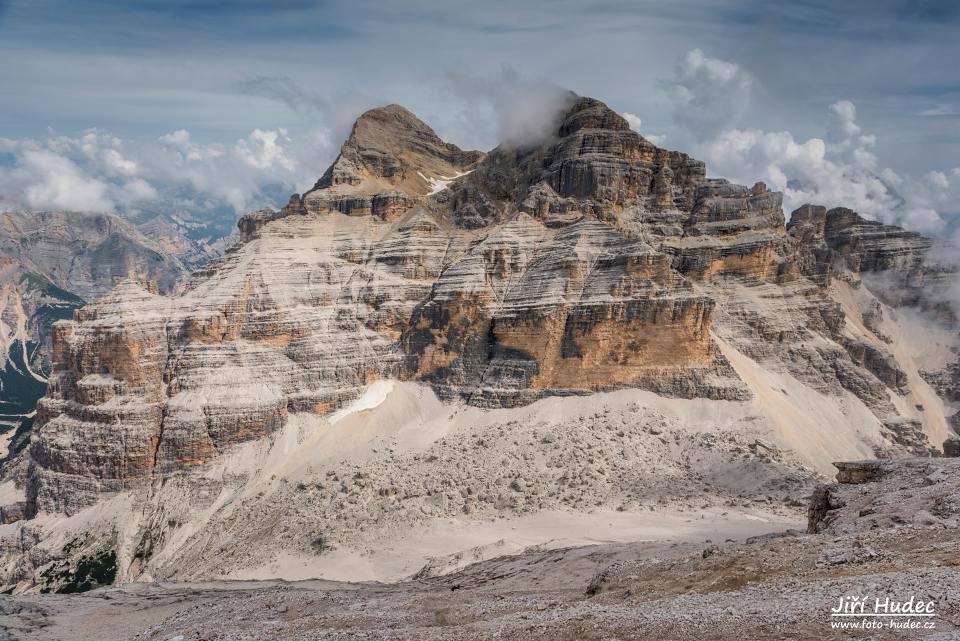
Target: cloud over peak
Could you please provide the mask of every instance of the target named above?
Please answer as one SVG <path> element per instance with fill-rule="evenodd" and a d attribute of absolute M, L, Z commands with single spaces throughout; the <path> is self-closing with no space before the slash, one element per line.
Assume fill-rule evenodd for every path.
<path fill-rule="evenodd" d="M 673 106 L 673 119 L 678 128 L 685 130 L 693 138 L 702 140 L 712 136 L 736 123 L 750 102 L 757 82 L 751 74 L 735 63 L 708 57 L 699 49 L 693 49 L 678 61 L 673 79 L 666 83 L 667 93 Z"/>
<path fill-rule="evenodd" d="M 230 143 L 199 143 L 188 128 L 176 128 L 152 138 L 121 138 L 99 129 L 89 129 L 72 136 L 49 131 L 46 136 L 0 140 L 0 206 L 132 212 L 174 208 L 202 211 L 212 206 L 232 208 L 238 215 L 259 206 L 278 206 L 277 193 L 305 190 L 324 171 L 354 118 L 374 101 L 357 94 L 329 100 L 284 78 L 262 76 L 244 86 L 247 97 L 274 100 L 307 117 L 311 126 L 293 130 L 278 126 L 256 127 Z M 850 207 L 869 217 L 928 233 L 945 233 L 960 220 L 960 168 L 948 166 L 916 175 L 892 169 L 879 152 L 888 133 L 867 131 L 854 101 L 843 99 L 820 103 L 819 131 L 807 129 L 802 136 L 788 129 L 751 127 L 747 116 L 763 111 L 762 98 L 770 94 L 757 77 L 739 64 L 693 49 L 679 57 L 671 75 L 657 85 L 668 114 L 640 114 L 636 108 L 622 112 L 631 127 L 659 146 L 664 143 L 707 161 L 709 173 L 749 185 L 758 179 L 783 192 L 786 211 L 805 202 Z M 437 113 L 422 113 L 444 136 L 467 148 L 485 148 L 493 138 L 509 144 L 527 144 L 553 134 L 557 116 L 573 94 L 547 81 L 529 77 L 507 66 L 494 73 L 450 72 L 433 88 L 446 106 Z M 642 130 L 655 122 L 654 134 Z"/>

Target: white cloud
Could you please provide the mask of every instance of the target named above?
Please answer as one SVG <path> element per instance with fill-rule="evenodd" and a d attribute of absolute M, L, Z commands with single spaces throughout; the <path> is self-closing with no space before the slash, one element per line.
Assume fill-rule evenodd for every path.
<path fill-rule="evenodd" d="M 673 80 L 667 85 L 676 127 L 669 136 L 690 139 L 690 152 L 707 162 L 708 173 L 746 184 L 762 179 L 772 188 L 784 192 L 784 208 L 788 213 L 803 203 L 850 207 L 869 218 L 902 225 L 910 229 L 935 234 L 946 229 L 947 220 L 960 213 L 960 171 L 956 170 L 948 177 L 947 172 L 931 172 L 919 178 L 899 174 L 888 168 L 882 168 L 873 150 L 878 137 L 864 132 L 857 119 L 857 107 L 851 100 L 841 100 L 829 105 L 827 127 L 823 138 L 797 139 L 789 130 L 777 132 L 740 128 L 733 124 L 748 106 L 757 86 L 756 81 L 736 64 L 706 57 L 700 50 L 692 50 L 679 62 Z"/>
<path fill-rule="evenodd" d="M 856 123 L 856 107 L 850 100 L 842 100 L 832 104 L 829 109 L 831 117 L 830 124 L 830 131 L 840 143 L 849 143 L 852 139 L 860 137 L 861 129 Z"/>
<path fill-rule="evenodd" d="M 924 178 L 930 186 L 931 185 L 934 189 L 945 190 L 950 188 L 950 182 L 944 173 L 939 171 L 930 171 Z"/>
<path fill-rule="evenodd" d="M 266 200 L 264 192 L 274 185 L 291 191 L 312 185 L 324 165 L 331 160 L 333 148 L 325 131 L 319 130 L 294 142 L 284 129 L 257 129 L 231 145 L 195 143 L 187 130 L 181 129 L 165 134 L 154 140 L 123 140 L 100 130 L 87 130 L 76 136 L 57 135 L 54 131 L 44 138 L 12 140 L 0 138 L 0 150 L 13 156 L 13 165 L 6 167 L 0 166 L 0 196 L 6 208 L 19 207 L 99 211 L 133 211 L 144 208 L 161 209 L 176 208 L 204 210 L 221 203 L 231 207 L 239 214 L 259 206 L 282 204 Z M 184 188 L 197 195 L 192 202 L 184 202 L 181 195 Z"/>
<path fill-rule="evenodd" d="M 883 180 L 866 172 L 863 167 L 839 164 L 833 157 L 826 142 L 818 137 L 798 142 L 790 132 L 766 132 L 759 130 L 730 129 L 723 132 L 700 148 L 711 172 L 748 184 L 755 180 L 764 180 L 773 188 L 784 192 L 784 206 L 788 212 L 807 201 L 832 206 L 848 206 L 868 216 L 878 218 L 897 207 L 898 201 Z"/>
<path fill-rule="evenodd" d="M 788 212 L 807 202 L 825 205 L 829 207 L 846 206 L 869 218 L 902 225 L 908 228 L 927 233 L 938 233 L 946 226 L 945 216 L 937 212 L 951 213 L 950 206 L 956 207 L 955 197 L 960 195 L 960 180 L 950 181 L 943 172 L 932 172 L 919 179 L 901 175 L 890 169 L 876 171 L 876 157 L 861 148 L 856 148 L 847 153 L 818 138 L 798 142 L 790 132 L 729 129 L 699 148 L 711 174 L 724 176 L 741 183 L 763 180 L 772 188 L 784 192 L 784 208 Z"/>
<path fill-rule="evenodd" d="M 266 131 L 256 128 L 246 139 L 242 139 L 237 142 L 236 149 L 237 154 L 250 166 L 261 170 L 267 170 L 276 167 L 289 170 L 293 169 L 294 164 L 287 156 L 283 146 L 284 142 L 290 143 L 286 129 L 279 129 L 275 131 Z"/>
<path fill-rule="evenodd" d="M 141 204 L 158 197 L 158 192 L 148 181 L 137 175 L 140 171 L 138 163 L 129 159 L 122 152 L 124 141 L 98 130 L 89 130 L 76 137 L 59 136 L 54 133 L 43 139 L 3 140 L 2 149 L 14 157 L 15 163 L 9 167 L 0 167 L 0 194 L 9 209 L 14 202 L 17 206 L 41 209 L 100 211 L 112 211 Z"/>
<path fill-rule="evenodd" d="M 749 104 L 755 89 L 756 82 L 752 75 L 738 65 L 730 62 L 708 57 L 699 48 L 686 53 L 676 66 L 674 79 L 666 85 L 667 95 L 672 103 L 674 123 L 686 139 L 705 140 L 734 125 Z"/>
<path fill-rule="evenodd" d="M 642 119 L 638 116 L 632 113 L 628 112 L 624 112 L 620 115 L 622 115 L 629 125 L 632 130 L 638 133 L 642 132 L 641 131 Z"/>
<path fill-rule="evenodd" d="M 161 196 L 154 187 L 144 179 L 137 178 L 124 183 L 120 188 L 118 202 L 128 202 L 132 203 L 149 201 L 157 199 Z"/>
<path fill-rule="evenodd" d="M 159 139 L 160 142 L 177 147 L 183 147 L 190 144 L 190 135 L 188 131 L 184 129 L 180 129 L 170 133 L 162 135 Z"/>
<path fill-rule="evenodd" d="M 117 174 L 131 176 L 135 175 L 138 169 L 136 163 L 125 158 L 115 149 L 108 149 L 104 151 L 102 156 L 105 168 L 112 173 Z"/>
<path fill-rule="evenodd" d="M 454 136 L 465 148 L 481 148 L 493 137 L 499 144 L 512 145 L 534 144 L 555 135 L 559 118 L 575 95 L 550 82 L 526 77 L 506 65 L 495 74 L 482 76 L 460 71 L 448 73 L 442 90 L 463 106 L 453 111 L 453 116 L 445 119 L 455 121 L 454 128 L 459 132 Z"/>
<path fill-rule="evenodd" d="M 628 123 L 632 130 L 644 136 L 644 137 L 655 145 L 661 146 L 665 140 L 665 136 L 641 132 L 641 128 L 642 122 L 641 118 L 634 114 L 629 112 L 624 112 L 621 114 Z"/>
<path fill-rule="evenodd" d="M 955 106 L 947 104 L 937 104 L 936 106 L 916 112 L 915 115 L 925 117 L 957 116 L 960 115 L 960 110 Z"/>
<path fill-rule="evenodd" d="M 109 187 L 104 183 L 88 175 L 70 160 L 50 151 L 39 149 L 27 149 L 22 153 L 20 165 L 15 171 L 12 177 L 23 185 L 22 197 L 31 208 L 45 209 L 105 210 L 110 207 Z"/>

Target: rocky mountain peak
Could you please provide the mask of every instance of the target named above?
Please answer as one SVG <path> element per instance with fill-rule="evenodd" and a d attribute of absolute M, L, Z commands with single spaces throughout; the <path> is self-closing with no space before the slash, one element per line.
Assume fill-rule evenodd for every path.
<path fill-rule="evenodd" d="M 558 134 L 562 137 L 569 135 L 582 129 L 603 129 L 619 131 L 630 131 L 629 125 L 624 118 L 608 107 L 605 103 L 590 97 L 577 97 L 564 114 Z"/>
<path fill-rule="evenodd" d="M 570 93 L 560 111 L 542 117 L 556 119 L 554 135 L 519 148 L 505 143 L 489 153 L 466 151 L 440 138 L 432 128 L 402 106 L 393 104 L 367 111 L 356 120 L 335 161 L 304 196 L 294 195 L 282 211 L 262 210 L 244 217 L 239 224 L 242 241 L 255 237 L 267 222 L 288 216 L 333 211 L 353 216 L 370 216 L 379 220 L 396 220 L 431 196 L 439 199 L 441 208 L 449 208 L 452 221 L 461 228 L 477 229 L 507 220 L 516 210 L 525 211 L 552 227 L 567 224 L 586 214 L 606 219 L 625 205 L 641 202 L 648 210 L 690 210 L 696 202 L 696 186 L 705 179 L 705 164 L 682 153 L 658 148 L 631 129 L 625 119 L 599 100 Z M 453 182 L 468 173 L 472 176 Z"/>
<path fill-rule="evenodd" d="M 451 181 L 471 171 L 484 156 L 482 152 L 462 150 L 454 144 L 443 141 L 432 128 L 400 105 L 393 104 L 365 111 L 355 122 L 336 159 L 311 189 L 301 196 L 295 193 L 286 206 L 279 211 L 267 209 L 257 211 L 242 217 L 238 224 L 241 242 L 255 238 L 266 223 L 286 216 L 337 212 L 352 216 L 369 216 L 382 221 L 396 220 L 428 196 L 442 190 Z"/>
<path fill-rule="evenodd" d="M 790 235 L 799 240 L 802 246 L 807 249 L 823 246 L 842 255 L 847 268 L 857 272 L 879 271 L 893 269 L 906 273 L 921 266 L 927 251 L 932 247 L 931 241 L 917 233 L 863 218 L 857 211 L 844 207 L 827 208 L 822 206 L 805 204 L 793 212 L 786 227 Z"/>
<path fill-rule="evenodd" d="M 517 210 L 524 211 L 550 227 L 566 226 L 584 216 L 610 221 L 620 216 L 625 209 L 643 208 L 649 211 L 690 211 L 696 202 L 697 187 L 706 177 L 705 164 L 684 154 L 659 148 L 632 130 L 624 119 L 601 101 L 571 94 L 569 105 L 559 117 L 555 136 L 537 144 L 518 147 L 504 144 L 487 154 L 468 178 L 451 186 L 452 216 L 458 226 L 475 229 L 506 220 Z"/>
<path fill-rule="evenodd" d="M 455 176 L 470 168 L 483 154 L 465 151 L 453 144 L 445 142 L 428 125 L 402 106 L 391 104 L 366 111 L 357 119 L 337 158 L 306 196 L 313 191 L 334 188 L 343 193 L 370 195 L 391 190 L 398 190 L 410 196 L 424 195 L 432 189 L 434 181 Z"/>
<path fill-rule="evenodd" d="M 416 136 L 428 140 L 431 144 L 442 146 L 447 144 L 440 139 L 433 129 L 414 114 L 399 104 L 394 103 L 371 109 L 360 115 L 354 123 L 349 137 L 345 144 L 361 147 L 378 147 L 385 148 L 389 146 L 395 136 L 406 136 L 409 141 Z"/>

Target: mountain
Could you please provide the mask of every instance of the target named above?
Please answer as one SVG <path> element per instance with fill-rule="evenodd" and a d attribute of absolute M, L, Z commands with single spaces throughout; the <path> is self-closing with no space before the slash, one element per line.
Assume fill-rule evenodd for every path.
<path fill-rule="evenodd" d="M 784 221 L 781 193 L 709 178 L 702 161 L 652 145 L 602 102 L 570 95 L 549 139 L 478 153 L 445 142 L 410 112 L 393 104 L 360 116 L 334 162 L 312 189 L 279 210 L 262 209 L 239 220 L 239 242 L 197 273 L 185 293 L 165 297 L 130 279 L 53 327 L 51 384 L 38 406 L 35 436 L 1 485 L 0 580 L 11 587 L 61 589 L 94 561 L 113 566 L 111 580 L 306 577 L 397 579 L 434 564 L 455 568 L 476 540 L 475 558 L 504 551 L 488 545 L 520 527 L 523 541 L 544 543 L 560 530 L 565 541 L 634 535 L 598 523 L 682 520 L 689 511 L 723 509 L 726 525 L 760 518 L 772 526 L 796 519 L 813 484 L 839 459 L 935 454 L 949 434 L 956 401 L 947 391 L 957 366 L 957 321 L 932 295 L 951 275 L 929 260 L 935 243 L 920 235 L 864 219 L 850 209 L 803 206 Z"/>
<path fill-rule="evenodd" d="M 187 268 L 196 269 L 218 256 L 235 240 L 236 230 L 219 235 L 219 230 L 212 230 L 209 225 L 197 222 L 183 215 L 171 214 L 173 215 L 157 215 L 136 224 L 136 229 L 162 251 L 179 259 Z"/>
<path fill-rule="evenodd" d="M 49 351 L 53 324 L 59 320 L 71 319 L 75 310 L 105 294 L 126 278 L 134 277 L 165 293 L 172 293 L 189 274 L 183 263 L 150 240 L 129 223 L 113 215 L 75 212 L 12 211 L 0 213 L 0 335 L 0 438 L 5 445 L 0 450 L 0 459 L 24 445 L 29 433 L 36 402 L 45 393 L 49 364 Z"/>

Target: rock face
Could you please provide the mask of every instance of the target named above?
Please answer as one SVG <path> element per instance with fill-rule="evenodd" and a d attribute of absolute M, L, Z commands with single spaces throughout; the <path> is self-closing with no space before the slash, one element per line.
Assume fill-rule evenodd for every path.
<path fill-rule="evenodd" d="M 0 461 L 10 452 L 16 452 L 26 443 L 37 399 L 45 392 L 54 322 L 68 318 L 87 301 L 95 300 L 126 279 L 133 278 L 162 293 L 171 293 L 186 280 L 189 271 L 180 260 L 140 233 L 133 225 L 113 215 L 72 212 L 15 211 L 0 213 L 0 440 Z"/>
<path fill-rule="evenodd" d="M 835 208 L 828 211 L 823 206 L 805 205 L 793 213 L 787 227 L 789 234 L 800 242 L 806 254 L 803 266 L 809 275 L 823 277 L 828 273 L 842 273 L 845 269 L 856 273 L 879 272 L 894 273 L 907 294 L 916 294 L 927 266 L 925 260 L 933 242 L 914 232 L 909 232 L 897 227 L 863 219 L 858 213 L 846 208 Z"/>
<path fill-rule="evenodd" d="M 761 403 L 775 414 L 779 397 L 803 389 L 858 409 L 842 420 L 858 421 L 886 435 L 887 453 L 931 450 L 926 436 L 945 436 L 942 412 L 913 409 L 936 395 L 884 339 L 886 305 L 862 286 L 866 273 L 917 274 L 930 242 L 912 233 L 866 221 L 848 210 L 804 206 L 785 225 L 779 193 L 707 178 L 703 162 L 654 146 L 600 101 L 572 96 L 550 139 L 523 146 L 501 146 L 485 154 L 459 150 L 395 104 L 361 115 L 335 161 L 312 189 L 279 211 L 259 210 L 239 221 L 240 243 L 205 268 L 181 297 L 163 297 L 129 280 L 55 329 L 51 384 L 38 409 L 38 429 L 26 459 L 26 513 L 75 512 L 108 494 L 165 480 L 216 459 L 237 444 L 276 434 L 295 414 L 329 415 L 360 396 L 370 383 L 384 378 L 428 382 L 440 397 L 483 407 L 516 407 L 550 395 L 579 395 L 627 387 L 648 389 L 664 396 Z"/>
<path fill-rule="evenodd" d="M 4 235 L 0 238 L 0 256 L 6 265 L 16 265 L 22 271 L 36 275 L 86 300 L 93 300 L 107 293 L 121 281 L 132 277 L 154 283 L 153 287 L 164 293 L 173 293 L 187 271 L 182 263 L 142 234 L 132 225 L 116 216 L 108 214 L 90 214 L 79 212 L 16 211 L 0 213 L 0 227 Z M 13 278 L 5 278 L 3 282 L 10 282 Z"/>
<path fill-rule="evenodd" d="M 883 473 L 883 466 L 882 461 L 867 461 L 839 462 L 833 463 L 838 470 L 836 477 L 837 482 L 843 484 L 858 484 L 873 481 Z"/>
<path fill-rule="evenodd" d="M 397 219 L 417 203 L 416 196 L 435 190 L 440 184 L 470 170 L 483 155 L 478 152 L 466 152 L 440 139 L 433 130 L 411 113 L 399 105 L 391 105 L 367 112 L 356 121 L 349 137 L 342 147 L 337 158 L 311 190 L 305 193 L 299 205 L 294 198 L 288 208 L 297 213 L 338 211 L 347 215 L 373 217 L 387 221 Z"/>
<path fill-rule="evenodd" d="M 676 387 L 673 392 L 696 396 L 694 389 L 684 390 L 672 375 L 680 371 L 693 373 L 714 368 L 716 358 L 709 336 L 714 301 L 693 291 L 692 285 L 671 267 L 670 257 L 595 220 L 586 217 L 557 231 L 549 231 L 523 213 L 472 249 L 440 277 L 426 303 L 418 307 L 402 340 L 414 376 L 435 382 L 448 395 L 467 393 L 479 405 L 529 402 L 544 393 L 572 393 L 623 386 Z M 736 387 L 712 395 L 738 396 Z"/>
<path fill-rule="evenodd" d="M 142 221 L 134 220 L 137 230 L 157 247 L 160 251 L 176 258 L 190 270 L 197 269 L 218 256 L 236 240 L 235 216 L 228 217 L 225 213 L 211 220 L 199 221 L 174 214 L 160 214 Z"/>

